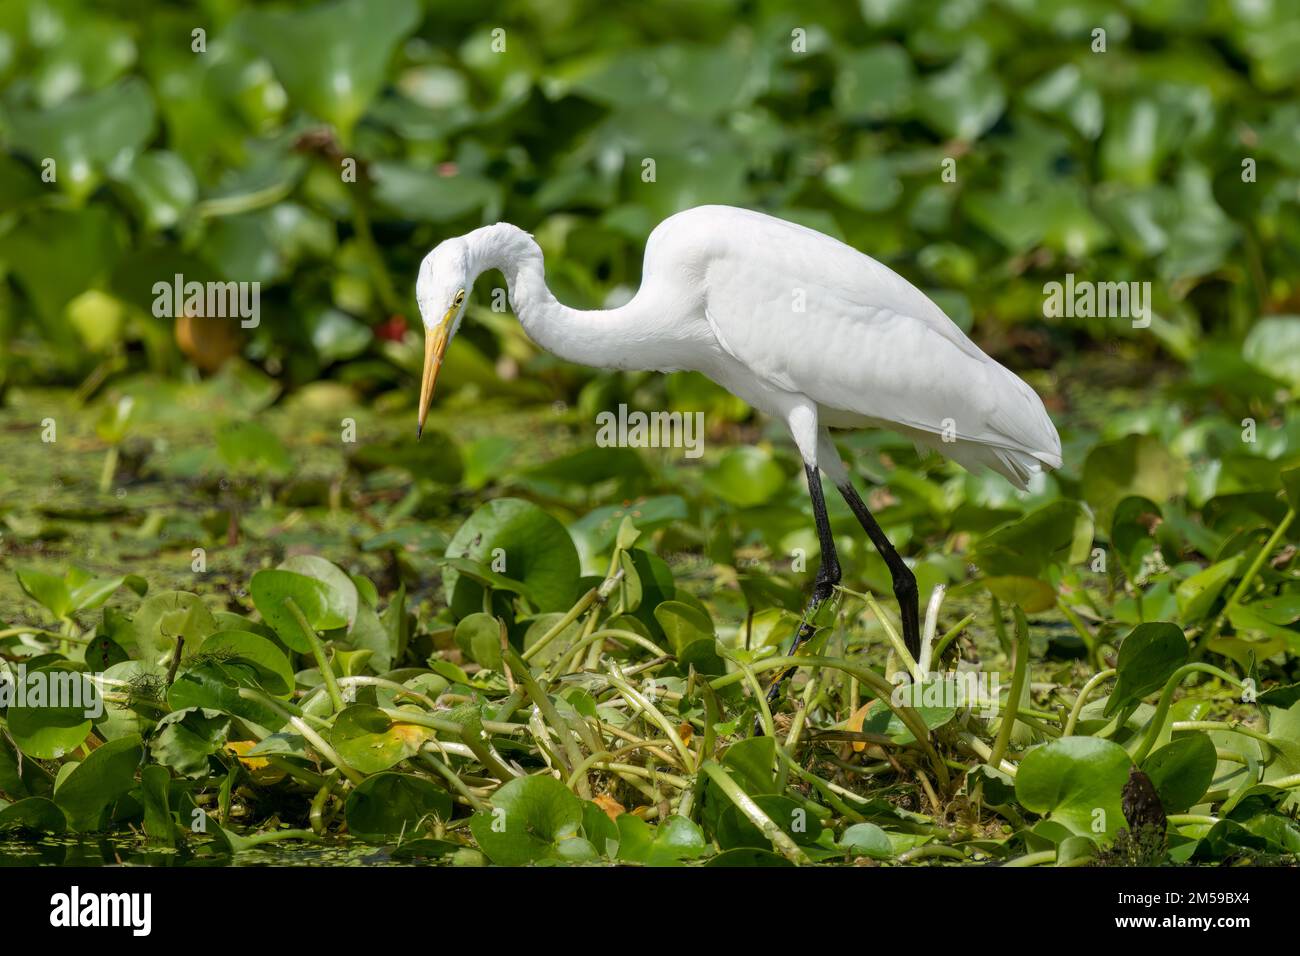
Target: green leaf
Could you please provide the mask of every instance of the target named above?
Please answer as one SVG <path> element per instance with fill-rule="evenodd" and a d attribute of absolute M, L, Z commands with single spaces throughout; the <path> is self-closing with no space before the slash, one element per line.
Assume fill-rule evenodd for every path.
<path fill-rule="evenodd" d="M 478 612 L 466 617 L 458 623 L 455 632 L 455 640 L 458 646 L 468 657 L 483 667 L 494 670 L 501 670 L 501 623 L 494 615 Z"/>
<path fill-rule="evenodd" d="M 198 185 L 193 172 L 183 158 L 175 153 L 162 150 L 152 150 L 136 156 L 126 173 L 117 177 L 118 181 L 130 197 L 147 229 L 156 231 L 176 227 L 198 198 Z"/>
<path fill-rule="evenodd" d="M 834 96 L 839 114 L 848 118 L 878 120 L 897 115 L 907 109 L 911 102 L 915 72 L 910 58 L 903 48 L 893 44 L 881 44 L 862 49 L 852 50 L 844 56 L 836 77 Z"/>
<path fill-rule="evenodd" d="M 727 450 L 716 467 L 705 472 L 703 478 L 705 486 L 716 495 L 739 508 L 752 507 L 768 501 L 785 486 L 785 474 L 769 452 L 754 446 L 741 446 Z"/>
<path fill-rule="evenodd" d="M 1136 495 L 1161 504 L 1186 493 L 1186 467 L 1176 460 L 1157 437 L 1150 435 L 1129 435 L 1121 439 L 1096 445 L 1085 460 L 1082 484 L 1088 502 L 1094 509 L 1097 523 L 1103 527 L 1110 527 L 1118 504 L 1127 496 Z"/>
<path fill-rule="evenodd" d="M 723 756 L 722 763 L 744 791 L 752 796 L 777 793 L 779 789 L 774 768 L 775 754 L 775 741 L 770 736 L 746 738 L 731 745 Z"/>
<path fill-rule="evenodd" d="M 362 704 L 353 704 L 338 714 L 328 734 L 329 742 L 348 765 L 364 774 L 373 774 L 388 770 L 402 761 L 417 754 L 425 742 L 434 736 L 432 730 L 413 724 L 396 721 L 377 708 Z"/>
<path fill-rule="evenodd" d="M 218 711 L 264 727 L 271 731 L 280 730 L 286 723 L 285 717 L 255 696 L 251 698 L 240 693 L 241 689 L 257 689 L 257 682 L 247 668 L 239 666 L 228 667 L 220 663 L 204 661 L 182 671 L 167 690 L 167 702 L 173 711 L 191 708 L 199 708 Z"/>
<path fill-rule="evenodd" d="M 824 174 L 824 180 L 829 191 L 839 200 L 852 208 L 868 213 L 878 213 L 892 208 L 901 196 L 903 191 L 902 184 L 895 173 L 893 165 L 886 157 L 870 156 L 829 166 Z"/>
<path fill-rule="evenodd" d="M 288 647 L 300 653 L 310 653 L 312 649 L 310 641 L 302 632 L 298 621 L 285 604 L 291 598 L 306 617 L 308 625 L 318 630 L 324 629 L 324 622 L 343 620 L 331 608 L 332 597 L 329 585 L 316 578 L 281 569 L 263 569 L 254 574 L 250 582 L 250 590 L 254 604 L 264 620 Z M 332 626 L 343 626 L 340 622 Z"/>
<path fill-rule="evenodd" d="M 271 61 L 277 76 L 294 102 L 334 125 L 346 139 L 384 83 L 389 63 L 399 42 L 413 31 L 420 19 L 420 6 L 413 0 L 339 0 L 295 11 L 252 10 L 245 14 L 243 34 L 249 44 Z"/>
<path fill-rule="evenodd" d="M 128 642 L 133 643 L 136 658 L 148 666 L 159 668 L 169 666 L 179 638 L 185 639 L 181 651 L 183 658 L 193 654 L 207 636 L 219 630 L 215 618 L 198 596 L 189 592 L 169 591 L 159 593 L 144 601 L 132 619 Z"/>
<path fill-rule="evenodd" d="M 1029 751 L 1021 761 L 1016 778 L 1016 795 L 1023 807 L 1062 825 L 1074 834 L 1095 840 L 1112 838 L 1125 824 L 1121 803 L 1122 790 L 1127 781 L 1131 761 L 1125 750 L 1117 744 L 1104 739 L 1088 737 L 1064 737 Z"/>
<path fill-rule="evenodd" d="M 1117 666 L 1118 675 L 1116 685 L 1105 706 L 1104 715 L 1108 717 L 1162 688 L 1177 669 L 1187 662 L 1188 644 L 1181 628 L 1169 622 L 1149 622 L 1136 626 L 1120 644 Z"/>
<path fill-rule="evenodd" d="M 54 800 L 67 817 L 70 830 L 91 831 L 99 829 L 104 811 L 121 796 L 133 788 L 136 774 L 143 756 L 143 744 L 139 735 L 131 735 L 102 744 L 62 779 L 56 788 Z"/>
<path fill-rule="evenodd" d="M 261 636 L 248 631 L 234 630 L 224 630 L 213 633 L 204 639 L 197 652 L 200 656 L 210 656 L 228 664 L 234 660 L 250 664 L 254 669 L 257 682 L 271 695 L 284 698 L 291 695 L 295 685 L 294 671 L 283 652 L 272 642 Z"/>
<path fill-rule="evenodd" d="M 1027 613 L 1038 613 L 1049 609 L 1056 604 L 1056 594 L 1051 585 L 1035 578 L 1014 576 L 987 577 L 983 582 L 989 591 L 999 599 L 1010 604 L 1018 606 Z"/>
<path fill-rule="evenodd" d="M 63 833 L 67 828 L 67 822 L 63 811 L 52 801 L 44 797 L 32 796 L 17 801 L 0 809 L 0 833 L 10 830 L 25 830 L 44 833 Z"/>
<path fill-rule="evenodd" d="M 165 767 L 152 764 L 143 767 L 140 775 L 140 797 L 144 812 L 143 827 L 147 836 L 153 842 L 169 846 L 175 846 L 177 828 L 171 812 L 169 795 L 170 775 Z"/>
<path fill-rule="evenodd" d="M 231 719 L 217 709 L 185 708 L 166 714 L 159 720 L 148 740 L 150 755 L 158 764 L 171 768 L 178 774 L 196 779 L 208 776 L 211 772 L 210 757 L 222 750 L 227 741 L 231 725 Z"/>
<path fill-rule="evenodd" d="M 29 757 L 41 760 L 60 759 L 78 747 L 85 741 L 91 730 L 91 703 L 98 699 L 97 693 L 83 674 L 59 663 L 27 670 L 26 679 L 26 698 L 21 704 L 17 699 L 11 703 L 6 714 L 8 730 L 21 752 Z M 53 701 L 45 698 L 35 699 L 33 693 L 42 689 L 45 694 L 80 706 L 51 706 Z"/>
<path fill-rule="evenodd" d="M 977 139 L 991 128 L 1005 109 L 1006 97 L 1002 84 L 996 75 L 969 62 L 959 62 L 952 67 L 932 76 L 923 84 L 916 100 L 917 111 L 923 121 L 945 137 L 968 141 Z"/>
<path fill-rule="evenodd" d="M 1147 774 L 1159 795 L 1166 814 L 1185 812 L 1201 801 L 1213 778 L 1218 759 L 1214 743 L 1206 733 L 1196 732 L 1174 738 L 1170 743 L 1154 751 L 1142 762 L 1141 769 Z"/>
<path fill-rule="evenodd" d="M 44 111 L 21 109 L 10 110 L 7 116 L 13 142 L 38 164 L 47 158 L 54 159 L 57 187 L 79 202 L 91 194 L 112 166 L 130 161 L 149 139 L 154 125 L 154 105 L 148 86 L 140 77 L 131 77 L 114 86 L 63 103 Z"/>
<path fill-rule="evenodd" d="M 217 450 L 222 460 L 233 472 L 260 475 L 267 472 L 274 474 L 286 474 L 292 469 L 293 464 L 283 444 L 275 434 L 259 423 L 251 421 L 237 421 L 223 424 L 216 429 Z"/>
<path fill-rule="evenodd" d="M 713 631 L 713 625 L 704 609 L 678 600 L 660 602 L 653 610 L 653 620 L 664 630 L 680 667 L 684 669 L 693 668 L 701 674 L 715 675 L 724 673 L 726 668 L 718 652 L 719 646 Z"/>
<path fill-rule="evenodd" d="M 1122 499 L 1115 508 L 1111 528 L 1111 543 L 1119 558 L 1124 572 L 1131 582 L 1141 576 L 1149 558 L 1158 549 L 1153 533 L 1162 519 L 1162 513 L 1158 505 L 1146 498 L 1139 496 L 1129 496 Z"/>
<path fill-rule="evenodd" d="M 673 814 L 654 827 L 632 814 L 626 813 L 619 815 L 617 822 L 619 848 L 617 857 L 620 861 L 640 863 L 651 866 L 671 866 L 685 860 L 707 856 L 711 851 L 708 843 L 699 827 L 687 818 Z"/>
<path fill-rule="evenodd" d="M 1287 315 L 1260 318 L 1253 324 L 1242 345 L 1242 353 L 1245 359 L 1257 368 L 1294 389 L 1300 389 L 1300 316 Z"/>
<path fill-rule="evenodd" d="M 16 575 L 22 591 L 45 608 L 56 618 L 62 619 L 72 611 L 72 602 L 68 587 L 64 579 L 55 575 L 32 569 L 18 569 Z"/>
<path fill-rule="evenodd" d="M 525 584 L 530 601 L 542 612 L 567 610 L 575 600 L 580 570 L 577 552 L 570 535 L 555 518 L 534 504 L 516 498 L 497 498 L 478 508 L 459 528 L 446 549 L 448 557 L 463 557 L 487 565 L 494 571 Z M 453 567 L 448 567 L 443 576 L 444 591 L 457 619 L 483 609 L 482 587 Z"/>
<path fill-rule="evenodd" d="M 325 604 L 323 616 L 309 619 L 319 630 L 329 630 L 339 628 L 351 628 L 356 618 L 359 599 L 357 586 L 344 571 L 324 558 L 314 555 L 297 555 L 287 559 L 278 566 L 280 570 L 288 571 L 318 580 L 325 585 Z"/>
<path fill-rule="evenodd" d="M 769 819 L 801 846 L 816 845 L 823 829 L 821 821 L 802 804 L 784 795 L 763 794 L 754 796 L 754 801 Z M 714 835 L 723 851 L 741 847 L 771 848 L 772 844 L 738 807 L 732 805 L 722 812 Z"/>
<path fill-rule="evenodd" d="M 863 822 L 847 827 L 837 842 L 837 846 L 854 856 L 866 856 L 874 859 L 883 860 L 892 858 L 894 854 L 892 845 L 885 831 L 873 823 Z"/>
<path fill-rule="evenodd" d="M 1082 560 L 1087 556 L 1093 534 L 1093 523 L 1086 511 L 1078 502 L 1062 500 L 1052 502 L 1027 514 L 1022 518 L 1004 524 L 985 535 L 978 543 L 973 556 L 974 563 L 988 575 L 998 577 L 1008 576 L 1034 578 L 1043 576 L 1049 566 Z"/>
<path fill-rule="evenodd" d="M 531 775 L 510 780 L 492 796 L 492 812 L 479 812 L 471 818 L 470 826 L 476 842 L 495 864 L 509 866 L 525 865 L 544 859 L 563 858 L 563 843 L 582 838 L 579 832 L 583 815 L 583 801 L 551 776 Z"/>
<path fill-rule="evenodd" d="M 742 868 L 765 867 L 794 867 L 794 863 L 782 856 L 769 850 L 748 847 L 744 847 L 726 851 L 710 859 L 705 865 L 711 867 L 738 867 Z"/>
<path fill-rule="evenodd" d="M 1195 624 L 1206 617 L 1217 599 L 1236 573 L 1243 557 L 1239 554 L 1227 560 L 1216 563 L 1196 573 L 1179 583 L 1176 593 L 1181 622 L 1185 625 Z"/>
<path fill-rule="evenodd" d="M 399 836 L 407 840 L 418 835 L 423 824 L 435 819 L 449 821 L 452 814 L 452 802 L 448 793 L 426 778 L 408 774 L 381 773 L 370 777 L 349 794 L 345 804 L 345 817 L 350 833 L 361 839 L 373 842 L 383 842 Z"/>

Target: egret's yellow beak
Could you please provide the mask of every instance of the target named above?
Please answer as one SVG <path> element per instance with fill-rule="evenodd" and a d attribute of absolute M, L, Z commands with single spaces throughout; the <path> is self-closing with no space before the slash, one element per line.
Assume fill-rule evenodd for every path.
<path fill-rule="evenodd" d="M 419 400 L 417 438 L 422 434 L 438 375 L 449 340 L 449 333 L 456 307 L 452 306 L 435 329 L 426 329 L 421 392 Z"/>

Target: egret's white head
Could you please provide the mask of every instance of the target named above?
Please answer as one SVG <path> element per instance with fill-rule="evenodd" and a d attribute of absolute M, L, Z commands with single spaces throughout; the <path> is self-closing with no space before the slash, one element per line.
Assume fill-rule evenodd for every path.
<path fill-rule="evenodd" d="M 447 346 L 459 327 L 466 299 L 474 278 L 470 271 L 469 245 L 462 237 L 444 240 L 428 254 L 421 263 L 416 284 L 416 297 L 425 331 L 425 350 L 418 416 L 418 429 L 422 432 L 438 375 Z"/>

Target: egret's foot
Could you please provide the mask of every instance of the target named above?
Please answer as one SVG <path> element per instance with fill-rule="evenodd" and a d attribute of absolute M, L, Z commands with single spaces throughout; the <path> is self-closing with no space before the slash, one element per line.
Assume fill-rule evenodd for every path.
<path fill-rule="evenodd" d="M 816 633 L 815 619 L 821 608 L 838 591 L 839 569 L 835 566 L 833 581 L 820 575 L 814 586 L 813 595 L 805 612 L 804 617 L 795 633 L 787 656 L 796 656 L 799 648 Z M 775 710 L 787 682 L 797 668 L 792 666 L 781 671 L 769 686 L 765 696 L 770 710 Z M 754 736 L 763 736 L 761 720 L 756 717 L 754 727 Z"/>

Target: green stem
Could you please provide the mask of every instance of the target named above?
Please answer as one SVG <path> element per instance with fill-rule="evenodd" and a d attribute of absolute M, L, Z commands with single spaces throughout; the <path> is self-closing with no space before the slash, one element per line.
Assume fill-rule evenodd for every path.
<path fill-rule="evenodd" d="M 1283 518 L 1257 554 L 1247 569 L 1237 587 L 1204 633 L 1202 643 L 1207 643 L 1216 636 L 1223 621 L 1238 604 L 1244 596 L 1270 554 L 1277 546 L 1296 516 L 1296 510 L 1289 507 Z"/>
<path fill-rule="evenodd" d="M 948 647 L 975 619 L 975 614 L 969 613 L 958 622 L 936 643 L 933 653 L 933 660 L 937 662 Z"/>
<path fill-rule="evenodd" d="M 1100 684 L 1114 676 L 1118 672 L 1113 668 L 1108 668 L 1097 673 L 1084 685 L 1075 701 L 1063 730 L 1063 736 L 1072 736 L 1076 725 L 1080 717 L 1082 709 L 1093 692 Z"/>
<path fill-rule="evenodd" d="M 857 678 L 872 691 L 877 698 L 896 715 L 912 734 L 933 765 L 942 788 L 947 789 L 950 779 L 947 767 L 931 742 L 929 729 L 914 708 L 893 703 L 894 686 L 870 668 L 842 659 L 808 655 L 798 655 L 766 659 L 749 665 L 755 673 L 778 668 L 799 667 L 825 667 L 841 671 Z M 745 676 L 742 672 L 736 671 L 712 680 L 709 684 L 716 690 L 743 681 Z"/>
<path fill-rule="evenodd" d="M 582 754 L 572 730 L 562 719 L 549 697 L 533 675 L 529 667 L 512 647 L 507 646 L 503 653 L 503 657 L 510 671 L 524 687 L 526 693 L 541 713 L 544 721 L 555 730 L 567 757 L 565 771 L 570 772 L 582 763 Z M 591 799 L 592 794 L 585 776 L 578 780 L 578 793 L 584 799 Z"/>
<path fill-rule="evenodd" d="M 422 750 L 420 758 L 445 779 L 452 788 L 463 796 L 475 811 L 486 811 L 490 809 L 442 760 L 426 750 Z"/>
<path fill-rule="evenodd" d="M 110 490 L 117 467 L 119 456 L 119 447 L 115 444 L 110 446 L 106 454 L 100 476 L 99 485 L 100 494 L 107 494 Z"/>
<path fill-rule="evenodd" d="M 700 768 L 711 779 L 736 806 L 786 858 L 797 865 L 811 862 L 802 849 L 766 815 L 759 805 L 732 779 L 720 765 L 711 760 L 706 760 Z"/>
<path fill-rule="evenodd" d="M 1133 755 L 1134 764 L 1141 764 L 1154 746 L 1162 730 L 1174 694 L 1185 677 L 1194 672 L 1202 672 L 1217 676 L 1237 686 L 1242 686 L 1240 681 L 1218 668 L 1201 662 L 1194 662 L 1181 666 L 1167 681 L 1142 743 Z"/>
<path fill-rule="evenodd" d="M 896 862 L 904 864 L 913 862 L 919 859 L 930 857 L 941 857 L 962 860 L 966 859 L 964 854 L 955 848 L 941 844 L 926 844 L 904 852 L 898 856 Z"/>
<path fill-rule="evenodd" d="M 1024 855 L 1006 862 L 1003 866 L 1010 867 L 1029 867 L 1056 862 L 1056 850 L 1047 850 Z"/>
<path fill-rule="evenodd" d="M 354 196 L 352 221 L 356 237 L 371 265 L 376 289 L 382 306 L 391 314 L 405 313 L 406 309 L 397 294 L 382 254 L 374 238 L 365 204 L 366 200 L 361 196 Z"/>
<path fill-rule="evenodd" d="M 912 677 L 915 683 L 922 683 L 919 664 L 912 656 L 901 636 L 891 623 L 875 597 L 868 592 L 858 592 L 841 586 L 841 591 L 858 598 L 868 605 L 885 632 L 894 652 Z"/>
<path fill-rule="evenodd" d="M 685 745 L 677 731 L 676 727 L 643 695 L 620 676 L 611 672 L 607 677 L 611 685 L 615 687 L 625 699 L 643 711 L 651 721 L 659 727 L 683 759 L 683 766 L 689 768 L 695 765 L 694 755 Z"/>
<path fill-rule="evenodd" d="M 1221 731 L 1229 733 L 1234 733 L 1253 738 L 1263 743 L 1272 745 L 1276 742 L 1266 733 L 1236 722 L 1224 721 L 1175 721 L 1170 724 L 1172 732 L 1181 732 L 1202 730 L 1207 731 Z"/>
<path fill-rule="evenodd" d="M 1168 824 L 1176 826 L 1213 826 L 1220 822 L 1219 818 L 1207 815 L 1189 814 L 1172 814 L 1167 817 Z"/>
<path fill-rule="evenodd" d="M 530 660 L 539 653 L 578 619 L 597 599 L 599 592 L 598 587 L 593 587 L 554 625 L 534 643 L 523 651 L 522 659 L 526 661 Z"/>
<path fill-rule="evenodd" d="M 991 753 L 990 764 L 994 767 L 998 767 L 1008 748 L 1027 674 L 1029 653 L 1028 624 L 1022 611 L 1017 605 L 1015 609 L 1016 639 L 1014 651 L 1013 677 L 1001 725 Z"/>
<path fill-rule="evenodd" d="M 996 595 L 992 595 L 990 608 L 995 632 L 1001 650 L 1006 654 L 1010 655 L 1012 651 L 1011 644 L 1007 634 L 1000 601 Z"/>
<path fill-rule="evenodd" d="M 283 605 L 294 619 L 311 648 L 329 695 L 334 713 L 341 711 L 345 706 L 339 687 L 327 658 L 323 644 L 293 597 L 285 597 Z"/>

